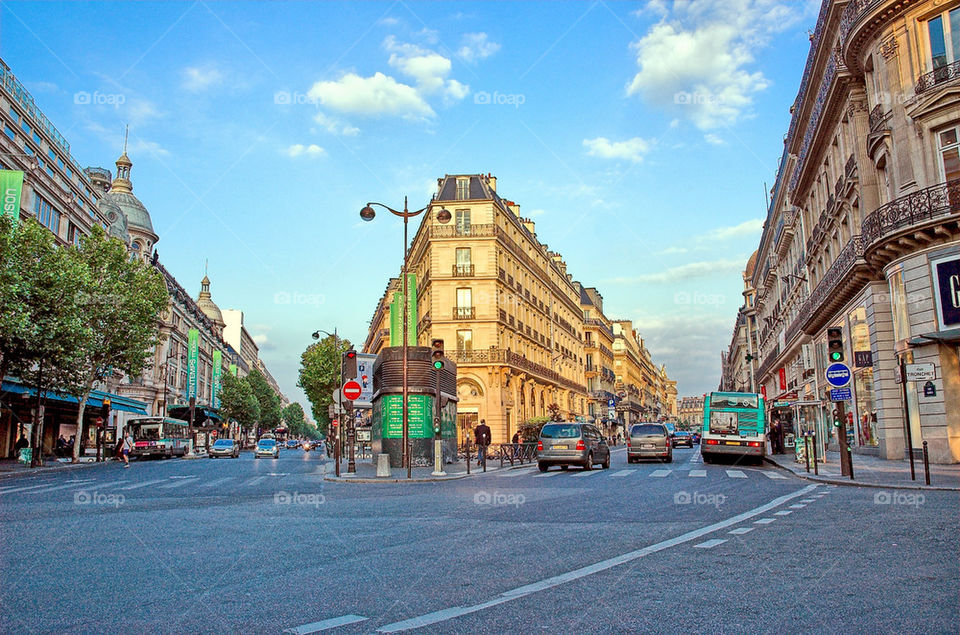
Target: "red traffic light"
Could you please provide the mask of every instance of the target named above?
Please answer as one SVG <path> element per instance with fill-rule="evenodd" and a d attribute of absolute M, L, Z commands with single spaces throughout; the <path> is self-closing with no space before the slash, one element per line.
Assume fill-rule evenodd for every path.
<path fill-rule="evenodd" d="M 346 351 L 345 355 L 347 359 L 354 359 L 356 356 L 356 351 L 351 349 L 351 350 Z"/>

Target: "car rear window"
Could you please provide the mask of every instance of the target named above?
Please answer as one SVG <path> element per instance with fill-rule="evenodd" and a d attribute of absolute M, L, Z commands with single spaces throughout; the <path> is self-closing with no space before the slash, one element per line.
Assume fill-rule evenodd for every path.
<path fill-rule="evenodd" d="M 231 440 L 218 440 L 214 443 L 214 447 L 228 447 L 233 445 L 233 441 Z"/>
<path fill-rule="evenodd" d="M 666 433 L 663 426 L 656 424 L 643 424 L 639 425 L 636 425 L 632 427 L 630 432 L 631 436 L 660 435 L 664 435 Z"/>
<path fill-rule="evenodd" d="M 554 438 L 576 438 L 580 436 L 580 427 L 576 425 L 566 424 L 547 424 L 542 428 L 540 436 L 547 439 Z"/>
<path fill-rule="evenodd" d="M 262 447 L 272 447 L 277 443 L 273 440 L 261 440 L 258 445 Z"/>

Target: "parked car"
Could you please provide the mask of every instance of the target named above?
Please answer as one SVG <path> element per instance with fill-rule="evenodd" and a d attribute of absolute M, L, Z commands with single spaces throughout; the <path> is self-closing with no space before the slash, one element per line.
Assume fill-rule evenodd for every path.
<path fill-rule="evenodd" d="M 234 458 L 239 458 L 239 444 L 235 443 L 232 439 L 217 439 L 208 450 L 208 457 L 213 458 L 228 456 Z"/>
<path fill-rule="evenodd" d="M 676 431 L 672 436 L 671 442 L 673 447 L 685 446 L 691 448 L 693 447 L 693 439 L 691 433 L 686 431 Z"/>
<path fill-rule="evenodd" d="M 265 439 L 261 438 L 258 442 L 255 449 L 255 458 L 259 459 L 262 456 L 267 456 L 273 458 L 279 458 L 279 446 L 275 439 Z"/>
<path fill-rule="evenodd" d="M 672 448 L 670 432 L 664 423 L 637 423 L 630 428 L 627 446 L 627 458 L 629 464 L 644 458 L 658 458 L 672 463 Z"/>
<path fill-rule="evenodd" d="M 591 424 L 571 422 L 567 423 L 548 423 L 543 426 L 538 441 L 538 467 L 543 473 L 553 465 L 558 465 L 565 470 L 571 465 L 581 466 L 585 470 L 591 470 L 595 464 L 601 464 L 604 470 L 610 467 L 610 451 L 602 432 Z"/>

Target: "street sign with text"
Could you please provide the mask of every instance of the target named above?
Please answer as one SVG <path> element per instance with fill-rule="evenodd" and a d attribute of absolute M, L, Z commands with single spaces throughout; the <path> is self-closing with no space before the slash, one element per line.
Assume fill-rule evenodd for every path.
<path fill-rule="evenodd" d="M 915 382 L 922 381 L 930 381 L 936 378 L 935 373 L 935 367 L 933 363 L 919 363 L 915 364 L 905 364 L 906 380 Z"/>
<path fill-rule="evenodd" d="M 852 399 L 851 389 L 847 387 L 830 390 L 830 398 L 832 402 L 847 401 Z"/>

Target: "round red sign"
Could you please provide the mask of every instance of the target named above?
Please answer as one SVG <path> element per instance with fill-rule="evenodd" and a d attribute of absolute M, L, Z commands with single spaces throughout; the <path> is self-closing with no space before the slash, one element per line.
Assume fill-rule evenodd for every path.
<path fill-rule="evenodd" d="M 344 398 L 351 401 L 359 398 L 362 390 L 361 385 L 355 381 L 347 381 L 343 387 L 343 394 Z"/>

